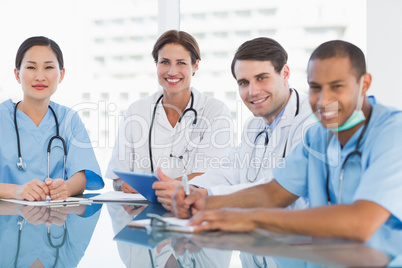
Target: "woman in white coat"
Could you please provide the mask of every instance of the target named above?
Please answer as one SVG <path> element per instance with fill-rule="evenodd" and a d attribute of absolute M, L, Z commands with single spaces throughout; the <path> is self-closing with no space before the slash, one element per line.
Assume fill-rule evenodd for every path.
<path fill-rule="evenodd" d="M 179 179 L 186 174 L 189 179 L 202 174 L 211 167 L 219 168 L 219 164 L 228 154 L 230 148 L 233 144 L 232 122 L 228 108 L 224 103 L 216 99 L 206 96 L 191 86 L 191 80 L 198 68 L 201 57 L 197 41 L 189 34 L 183 31 L 171 30 L 161 35 L 155 43 L 152 53 L 157 69 L 158 82 L 163 89 L 147 97 L 139 100 L 130 105 L 119 128 L 119 132 L 106 175 L 107 178 L 114 179 L 114 189 L 126 192 L 136 192 L 130 186 L 125 183 L 114 174 L 112 170 L 122 170 L 149 173 L 156 173 L 158 168 L 169 177 Z"/>

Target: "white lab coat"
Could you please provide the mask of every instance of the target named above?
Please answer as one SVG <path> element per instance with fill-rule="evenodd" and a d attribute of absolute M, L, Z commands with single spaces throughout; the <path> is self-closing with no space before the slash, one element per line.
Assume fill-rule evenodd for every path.
<path fill-rule="evenodd" d="M 227 157 L 233 144 L 232 120 L 227 106 L 219 100 L 204 95 L 194 88 L 190 88 L 194 96 L 193 108 L 197 111 L 197 122 L 194 131 L 191 126 L 194 119 L 194 113 L 190 111 L 185 114 L 181 122 L 172 127 L 168 120 L 161 101 L 157 106 L 152 132 L 152 147 L 154 174 L 159 166 L 167 176 L 174 178 L 180 177 L 185 173 L 203 173 L 211 167 L 211 162 Z M 106 174 L 106 178 L 115 179 L 118 177 L 113 173 L 113 169 L 147 173 L 151 173 L 148 144 L 150 124 L 157 99 L 161 96 L 163 92 L 159 91 L 148 97 L 137 101 L 130 105 L 119 128 L 119 133 Z M 187 151 L 182 159 L 172 158 L 169 154 L 181 154 L 187 147 Z M 186 107 L 190 108 L 191 100 Z"/>
<path fill-rule="evenodd" d="M 265 155 L 268 159 L 268 165 L 264 165 L 257 178 L 254 182 L 249 182 L 247 178 L 247 170 L 250 163 L 249 160 L 252 154 L 255 139 L 258 133 L 266 127 L 266 122 L 260 117 L 252 117 L 246 124 L 243 131 L 242 141 L 239 147 L 231 151 L 231 163 L 218 170 L 210 170 L 206 173 L 191 180 L 190 183 L 208 189 L 209 194 L 215 195 L 228 194 L 249 187 L 268 182 L 272 179 L 272 170 L 276 167 L 282 167 L 286 164 L 283 160 L 283 154 L 286 145 L 286 156 L 290 153 L 301 140 L 310 125 L 307 121 L 311 113 L 311 109 L 307 97 L 299 93 L 300 98 L 299 111 L 298 115 L 295 117 L 297 102 L 296 94 L 292 91 L 290 98 L 286 105 L 280 121 L 273 131 L 269 141 Z"/>

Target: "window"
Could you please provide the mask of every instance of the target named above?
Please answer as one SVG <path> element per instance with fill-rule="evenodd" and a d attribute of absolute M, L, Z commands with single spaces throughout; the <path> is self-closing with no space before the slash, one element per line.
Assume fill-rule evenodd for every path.
<path fill-rule="evenodd" d="M 129 98 L 129 94 L 126 92 L 121 92 L 120 95 L 120 99 L 123 100 L 128 100 Z"/>
<path fill-rule="evenodd" d="M 98 26 L 102 26 L 105 25 L 105 21 L 103 20 L 96 20 L 95 19 L 94 24 Z"/>
<path fill-rule="evenodd" d="M 192 15 L 193 18 L 199 20 L 205 20 L 206 18 L 206 14 L 204 13 L 196 13 Z"/>
<path fill-rule="evenodd" d="M 85 100 L 89 100 L 90 98 L 90 93 L 83 93 L 82 95 L 82 99 Z"/>
<path fill-rule="evenodd" d="M 131 20 L 132 22 L 141 24 L 144 23 L 144 18 L 140 17 L 135 17 L 137 18 L 131 18 Z"/>
<path fill-rule="evenodd" d="M 124 57 L 122 56 L 113 56 L 113 60 L 118 61 L 123 61 L 124 59 Z"/>
<path fill-rule="evenodd" d="M 276 34 L 276 30 L 272 29 L 262 29 L 264 30 L 259 30 L 258 32 L 260 36 L 271 37 L 275 35 Z"/>
<path fill-rule="evenodd" d="M 94 58 L 95 62 L 97 62 L 99 64 L 104 64 L 105 62 L 105 58 L 101 56 L 98 56 Z"/>
<path fill-rule="evenodd" d="M 214 32 L 213 35 L 214 37 L 221 38 L 227 38 L 228 36 L 228 32 Z"/>
<path fill-rule="evenodd" d="M 227 18 L 228 16 L 228 12 L 223 11 L 221 12 L 215 12 L 213 13 L 214 17 L 221 18 L 221 19 L 223 18 Z"/>
<path fill-rule="evenodd" d="M 227 58 L 228 56 L 228 52 L 222 51 L 218 52 L 213 52 L 213 56 L 217 58 Z"/>
<path fill-rule="evenodd" d="M 122 43 L 127 39 L 124 37 L 117 37 L 113 38 L 114 43 L 115 42 Z"/>
<path fill-rule="evenodd" d="M 131 60 L 135 61 L 139 61 L 143 60 L 143 56 L 141 55 L 132 55 L 128 58 Z"/>
<path fill-rule="evenodd" d="M 83 117 L 88 118 L 90 117 L 90 111 L 83 111 L 82 114 Z"/>
<path fill-rule="evenodd" d="M 231 100 L 236 100 L 237 93 L 235 92 L 226 92 L 225 97 L 226 95 L 226 99 Z"/>
<path fill-rule="evenodd" d="M 193 37 L 198 41 L 202 39 L 205 39 L 206 35 L 205 33 L 197 33 L 193 34 Z"/>
<path fill-rule="evenodd" d="M 260 9 L 258 10 L 259 14 L 260 14 L 264 16 L 274 16 L 276 13 L 276 9 Z"/>
<path fill-rule="evenodd" d="M 236 11 L 236 15 L 240 16 L 241 17 L 250 17 L 251 15 L 251 11 L 249 10 L 238 10 L 240 11 Z"/>
<path fill-rule="evenodd" d="M 140 42 L 144 41 L 144 36 L 132 36 L 128 38 L 131 40 L 129 41 Z"/>
<path fill-rule="evenodd" d="M 206 95 L 212 97 L 214 97 L 214 92 L 210 91 L 207 91 L 203 93 Z"/>
<path fill-rule="evenodd" d="M 251 32 L 249 31 L 236 31 L 235 34 L 239 37 L 249 37 L 251 36 Z"/>
<path fill-rule="evenodd" d="M 140 92 L 139 95 L 140 98 L 143 98 L 148 96 L 150 94 L 147 92 Z"/>
<path fill-rule="evenodd" d="M 109 93 L 105 92 L 101 93 L 101 99 L 104 100 L 108 100 L 109 98 Z"/>
<path fill-rule="evenodd" d="M 100 44 L 104 44 L 105 43 L 105 39 L 103 38 L 95 38 L 94 41 L 95 43 Z"/>
<path fill-rule="evenodd" d="M 116 20 L 112 20 L 112 23 L 121 25 L 124 24 L 125 20 L 123 19 L 114 19 Z"/>

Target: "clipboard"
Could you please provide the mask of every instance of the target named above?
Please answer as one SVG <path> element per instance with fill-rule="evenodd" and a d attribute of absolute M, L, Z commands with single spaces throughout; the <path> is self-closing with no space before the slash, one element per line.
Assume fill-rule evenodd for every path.
<path fill-rule="evenodd" d="M 159 203 L 157 200 L 157 195 L 156 197 L 155 191 L 152 187 L 153 183 L 160 180 L 153 174 L 141 173 L 128 171 L 114 170 L 112 171 L 121 179 L 133 188 L 148 200 L 153 203 Z"/>
<path fill-rule="evenodd" d="M 31 201 L 12 199 L 0 199 L 0 200 L 19 204 L 31 206 L 39 206 L 56 207 L 77 206 L 83 204 L 92 204 L 92 200 L 84 198 L 74 197 L 68 197 L 67 199 L 63 200 L 53 200 L 35 201 Z"/>
<path fill-rule="evenodd" d="M 149 219 L 134 220 L 130 222 L 127 226 L 137 228 L 145 228 L 148 233 L 155 232 L 170 232 L 189 233 L 193 233 L 196 226 L 188 226 L 189 219 L 180 219 L 173 217 L 163 217 L 159 215 L 155 214 L 148 213 L 147 215 Z"/>

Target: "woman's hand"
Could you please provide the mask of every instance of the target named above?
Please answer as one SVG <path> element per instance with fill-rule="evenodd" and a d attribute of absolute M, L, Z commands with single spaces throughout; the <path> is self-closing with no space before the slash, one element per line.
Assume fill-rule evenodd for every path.
<path fill-rule="evenodd" d="M 169 177 L 162 173 L 162 172 L 159 168 L 158 171 L 158 177 L 161 181 L 154 182 L 152 186 L 153 189 L 155 189 L 155 193 L 158 197 L 158 201 L 162 204 L 163 207 L 169 211 L 173 210 L 172 209 L 172 196 L 176 190 L 176 187 L 181 185 L 181 182 L 173 179 Z"/>
<path fill-rule="evenodd" d="M 15 198 L 19 200 L 38 201 L 45 200 L 47 196 L 48 196 L 50 191 L 48 185 L 44 182 L 40 180 L 36 179 L 22 185 L 17 186 L 17 188 Z"/>
<path fill-rule="evenodd" d="M 46 178 L 45 182 L 47 186 L 49 189 L 49 195 L 52 200 L 65 200 L 69 196 L 68 194 L 66 181 L 65 181 L 62 179 L 54 179 Z"/>
<path fill-rule="evenodd" d="M 137 191 L 125 182 L 123 182 L 121 188 L 121 190 L 125 193 L 138 193 Z"/>
<path fill-rule="evenodd" d="M 68 213 L 66 207 L 50 207 L 49 212 L 49 217 L 47 221 L 46 222 L 47 227 L 51 227 L 49 226 L 53 224 L 60 226 L 64 224 L 66 220 Z"/>
<path fill-rule="evenodd" d="M 42 224 L 46 223 L 48 220 L 50 215 L 49 211 L 46 206 L 25 206 L 21 211 L 21 216 L 27 220 L 29 222 L 35 225 Z"/>

